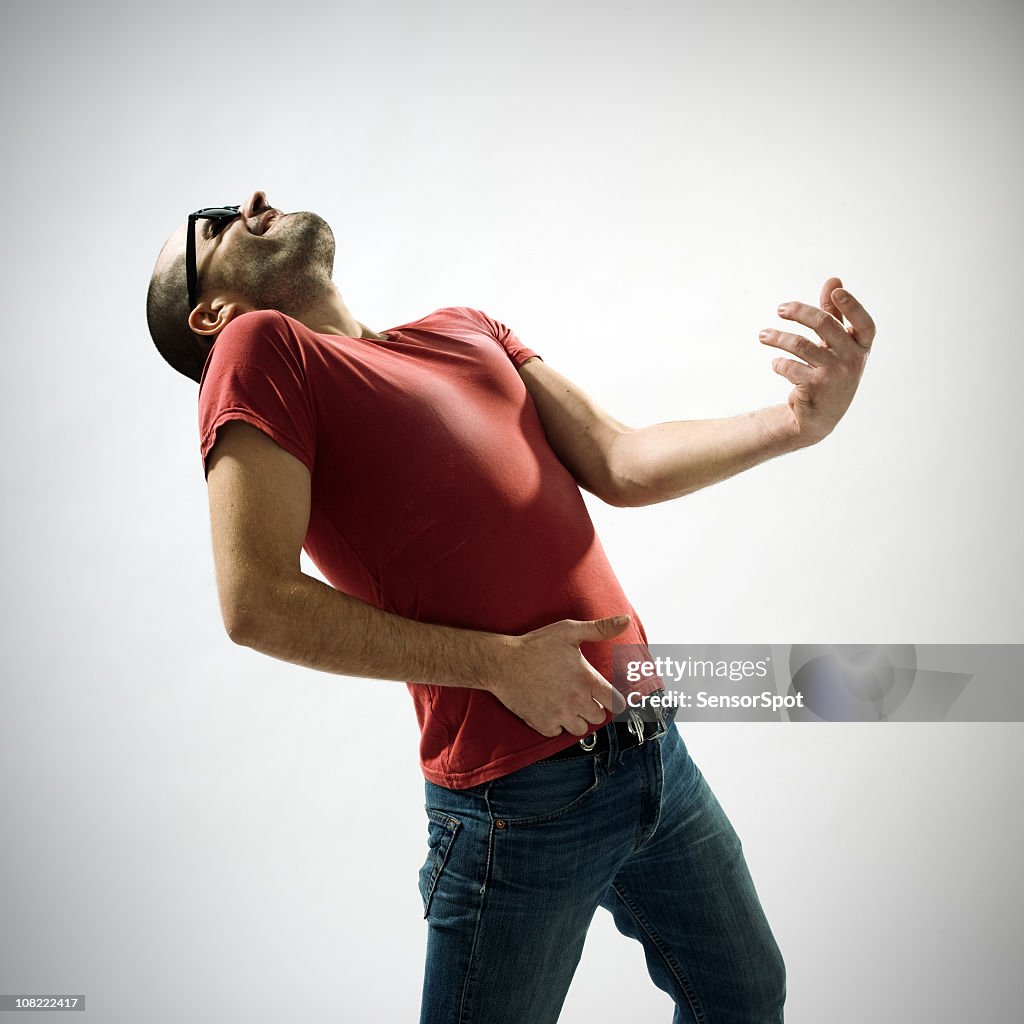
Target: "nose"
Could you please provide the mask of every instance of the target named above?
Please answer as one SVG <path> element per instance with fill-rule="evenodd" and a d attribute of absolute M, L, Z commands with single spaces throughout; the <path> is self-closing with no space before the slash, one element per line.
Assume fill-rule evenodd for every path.
<path fill-rule="evenodd" d="M 268 203 L 266 194 L 262 190 L 257 190 L 250 194 L 242 205 L 241 212 L 244 218 L 249 218 L 270 208 Z"/>

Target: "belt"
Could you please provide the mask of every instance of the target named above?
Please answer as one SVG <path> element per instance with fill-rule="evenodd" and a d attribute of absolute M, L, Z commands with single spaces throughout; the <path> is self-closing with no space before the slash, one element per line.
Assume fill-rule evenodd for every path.
<path fill-rule="evenodd" d="M 568 747 L 540 760 L 545 761 L 554 761 L 602 753 L 609 748 L 609 730 L 615 731 L 617 746 L 620 750 L 640 746 L 644 743 L 664 736 L 667 730 L 667 721 L 657 708 L 658 720 L 653 722 L 646 721 L 634 711 L 630 711 L 629 719 L 612 722 L 590 734 Z"/>

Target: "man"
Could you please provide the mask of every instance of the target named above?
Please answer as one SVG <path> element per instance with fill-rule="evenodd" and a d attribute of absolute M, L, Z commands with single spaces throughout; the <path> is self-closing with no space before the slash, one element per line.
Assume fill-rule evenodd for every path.
<path fill-rule="evenodd" d="M 555 1022 L 597 906 L 609 908 L 620 930 L 643 943 L 652 979 L 676 1001 L 676 1022 L 781 1022 L 786 972 L 731 826 L 671 722 L 617 721 L 625 703 L 611 682 L 611 641 L 646 643 L 643 627 L 609 567 L 578 488 L 615 505 L 634 506 L 669 500 L 826 437 L 852 401 L 876 330 L 870 317 L 835 277 L 826 282 L 819 307 L 786 302 L 779 315 L 813 329 L 820 341 L 767 329 L 760 340 L 802 360 L 775 359 L 774 369 L 795 385 L 787 403 L 729 419 L 626 428 L 486 313 L 459 306 L 379 334 L 354 319 L 333 281 L 334 238 L 327 224 L 312 212 L 282 214 L 257 190 L 240 206 L 200 210 L 166 242 L 154 271 L 146 310 L 155 343 L 170 364 L 199 383 L 200 437 L 208 483 L 217 584 L 226 630 L 233 641 L 321 671 L 408 682 L 420 724 L 429 849 L 418 880 L 429 928 L 422 1022 Z M 299 553 L 304 546 L 331 586 L 300 572 Z"/>

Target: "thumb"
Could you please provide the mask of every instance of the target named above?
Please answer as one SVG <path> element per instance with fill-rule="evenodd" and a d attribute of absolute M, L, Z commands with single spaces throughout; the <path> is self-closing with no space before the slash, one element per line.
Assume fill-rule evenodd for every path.
<path fill-rule="evenodd" d="M 577 631 L 577 642 L 606 640 L 619 635 L 625 630 L 630 623 L 631 619 L 629 615 L 621 615 L 590 621 L 580 622 Z"/>
<path fill-rule="evenodd" d="M 826 281 L 822 288 L 820 301 L 822 310 L 836 318 L 840 324 L 844 323 L 842 311 L 840 311 L 832 298 L 832 294 L 835 289 L 842 287 L 842 281 L 837 277 L 830 277 Z"/>

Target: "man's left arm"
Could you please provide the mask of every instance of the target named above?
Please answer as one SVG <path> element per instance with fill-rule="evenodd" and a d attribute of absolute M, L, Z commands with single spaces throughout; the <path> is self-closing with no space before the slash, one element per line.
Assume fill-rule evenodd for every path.
<path fill-rule="evenodd" d="M 746 470 L 772 457 L 817 443 L 830 433 L 852 402 L 875 335 L 875 323 L 861 304 L 842 288 L 838 278 L 830 278 L 822 289 L 821 308 L 790 301 L 779 307 L 779 316 L 812 329 L 820 339 L 819 343 L 797 334 L 765 329 L 760 342 L 796 356 L 797 360 L 780 357 L 773 361 L 773 369 L 795 385 L 787 403 L 724 419 L 675 421 L 634 429 L 616 421 L 579 388 L 539 359 L 529 359 L 518 369 L 534 401 L 550 445 L 580 485 L 612 505 L 623 506 L 649 505 L 679 497 Z"/>

